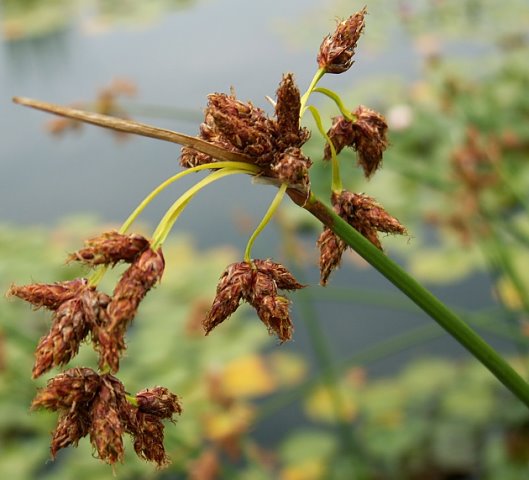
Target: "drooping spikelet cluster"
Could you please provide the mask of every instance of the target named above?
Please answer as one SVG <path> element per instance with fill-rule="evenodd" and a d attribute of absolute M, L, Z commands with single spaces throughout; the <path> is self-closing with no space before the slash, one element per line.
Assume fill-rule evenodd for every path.
<path fill-rule="evenodd" d="M 107 232 L 86 242 L 86 247 L 69 256 L 69 260 L 77 260 L 90 266 L 101 265 L 113 266 L 120 262 L 131 263 L 116 285 L 112 297 L 99 291 L 85 278 L 51 284 L 35 284 L 11 287 L 8 294 L 19 297 L 38 308 L 46 308 L 52 312 L 51 330 L 39 340 L 36 350 L 32 377 L 37 378 L 52 368 L 65 365 L 77 354 L 81 343 L 89 337 L 98 356 L 100 371 L 116 373 L 119 369 L 120 357 L 126 348 L 125 337 L 126 329 L 135 316 L 140 303 L 150 289 L 161 280 L 164 269 L 164 260 L 161 250 L 154 251 L 146 238 L 136 234 L 124 235 L 117 232 Z M 51 451 L 53 458 L 59 449 L 76 443 L 88 433 L 99 457 L 110 464 L 123 459 L 122 433 L 130 433 L 134 438 L 134 447 L 138 455 L 159 465 L 167 464 L 167 460 L 163 446 L 163 429 L 162 418 L 172 418 L 173 413 L 181 413 L 177 397 L 161 387 L 141 393 L 137 407 L 127 401 L 124 388 L 120 381 L 109 373 L 101 375 L 86 367 L 69 370 L 51 379 L 47 388 L 40 391 L 33 403 L 33 407 L 44 407 L 61 413 L 52 440 Z M 170 401 L 172 413 L 154 415 L 152 411 L 143 411 L 141 405 Z"/>
<path fill-rule="evenodd" d="M 335 212 L 378 248 L 383 250 L 378 236 L 379 232 L 391 234 L 406 234 L 406 229 L 398 220 L 387 213 L 384 208 L 368 195 L 355 193 L 344 190 L 341 193 L 332 193 L 331 200 Z M 330 274 L 340 263 L 342 255 L 348 246 L 329 228 L 325 227 L 317 242 L 320 252 L 320 284 L 326 285 Z"/>
<path fill-rule="evenodd" d="M 203 323 L 204 328 L 207 333 L 228 318 L 238 307 L 241 301 L 245 301 L 254 307 L 259 317 L 271 333 L 275 333 L 281 342 L 291 340 L 293 328 L 289 313 L 290 301 L 285 297 L 278 294 L 278 290 L 295 290 L 303 288 L 285 267 L 270 260 L 262 260 L 256 259 L 252 263 L 242 262 L 229 265 L 223 273 L 217 288 L 217 293 L 212 306 Z"/>
<path fill-rule="evenodd" d="M 358 153 L 358 164 L 363 168 L 366 178 L 370 178 L 373 174 L 381 165 L 383 153 L 386 149 L 388 145 L 387 136 L 387 125 L 383 116 L 377 112 L 363 106 L 359 106 L 352 114 L 355 119 L 354 121 L 349 120 L 342 116 L 334 117 L 332 126 L 327 134 L 334 147 L 337 155 L 346 147 L 351 147 Z M 329 144 L 326 144 L 324 151 L 324 158 L 328 161 L 331 157 L 331 150 Z"/>
<path fill-rule="evenodd" d="M 51 440 L 51 454 L 54 459 L 59 450 L 72 445 L 76 446 L 80 439 L 88 435 L 99 458 L 110 464 L 124 460 L 123 434 L 132 435 L 134 448 L 139 457 L 163 466 L 169 462 L 163 445 L 164 433 L 163 419 L 173 420 L 173 416 L 182 412 L 177 396 L 162 387 L 156 387 L 138 392 L 132 402 L 128 399 L 123 384 L 111 374 L 99 374 L 89 368 L 72 368 L 50 379 L 46 387 L 38 392 L 32 404 L 32 409 L 43 408 L 59 412 L 59 420 Z"/>

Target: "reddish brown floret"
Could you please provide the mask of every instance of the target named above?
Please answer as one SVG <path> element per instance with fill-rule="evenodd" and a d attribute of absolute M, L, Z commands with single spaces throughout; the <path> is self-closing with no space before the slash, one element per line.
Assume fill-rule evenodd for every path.
<path fill-rule="evenodd" d="M 15 296 L 30 303 L 37 308 L 44 307 L 51 310 L 55 310 L 60 307 L 62 303 L 75 297 L 88 286 L 87 280 L 82 278 L 72 280 L 47 284 L 38 283 L 22 286 L 13 285 L 7 292 L 7 296 Z"/>
<path fill-rule="evenodd" d="M 379 232 L 391 234 L 407 234 L 407 230 L 398 220 L 387 213 L 382 206 L 369 196 L 350 192 L 344 190 L 340 193 L 332 195 L 331 199 L 335 212 L 378 248 L 382 251 L 382 246 L 378 236 Z M 331 272 L 339 266 L 343 252 L 347 249 L 347 245 L 329 229 L 325 228 L 317 242 L 320 252 L 320 284 L 326 285 Z"/>
<path fill-rule="evenodd" d="M 96 451 L 99 458 L 109 464 L 113 464 L 123 460 L 124 452 L 123 441 L 122 436 L 124 432 L 124 427 L 122 423 L 120 413 L 123 407 L 122 404 L 126 402 L 124 389 L 122 384 L 116 378 L 109 375 L 104 375 L 101 377 L 102 383 L 100 389 L 91 406 L 90 411 L 90 426 L 89 428 L 90 440 Z"/>
<path fill-rule="evenodd" d="M 388 145 L 387 134 L 387 125 L 383 116 L 375 111 L 367 108 L 363 106 L 359 106 L 353 114 L 357 120 L 351 121 L 341 116 L 333 118 L 333 124 L 327 134 L 335 149 L 337 155 L 346 147 L 351 147 L 358 153 L 358 164 L 363 168 L 366 178 L 370 178 L 377 169 L 381 166 L 382 162 L 383 154 Z M 325 144 L 324 158 L 328 160 L 331 158 L 331 150 L 329 144 Z"/>
<path fill-rule="evenodd" d="M 79 440 L 88 434 L 98 457 L 107 463 L 113 464 L 124 459 L 123 434 L 127 433 L 133 436 L 135 452 L 143 459 L 155 462 L 159 467 L 169 463 L 163 444 L 164 430 L 162 419 L 172 419 L 175 414 L 179 415 L 182 409 L 177 397 L 164 387 L 156 387 L 139 392 L 136 396 L 137 408 L 128 402 L 124 386 L 117 378 L 109 374 L 100 375 L 88 368 L 74 368 L 66 371 L 49 380 L 47 386 L 38 392 L 32 404 L 32 408 L 45 408 L 59 412 L 58 423 L 52 435 L 51 454 L 53 459 L 59 450 L 72 445 L 77 446 Z"/>
<path fill-rule="evenodd" d="M 40 389 L 32 403 L 32 409 L 45 408 L 53 411 L 60 410 L 68 410 L 76 406 L 89 404 L 98 392 L 101 383 L 99 375 L 93 370 L 89 368 L 72 368 L 50 379 L 45 388 Z"/>
<path fill-rule="evenodd" d="M 89 434 L 90 420 L 88 412 L 77 409 L 73 411 L 61 414 L 54 432 L 53 433 L 50 448 L 51 455 L 53 459 L 57 456 L 58 451 L 71 445 L 77 446 L 80 439 Z"/>
<path fill-rule="evenodd" d="M 270 167 L 274 177 L 278 179 L 280 183 L 287 183 L 289 186 L 308 191 L 310 184 L 309 169 L 312 164 L 312 161 L 302 153 L 301 149 L 297 147 L 290 147 L 277 157 L 274 164 Z"/>
<path fill-rule="evenodd" d="M 107 310 L 110 318 L 109 331 L 120 331 L 125 329 L 135 316 L 140 303 L 151 288 L 155 286 L 160 280 L 163 274 L 165 264 L 161 248 L 156 251 L 149 249 L 141 254 L 135 261 L 125 272 L 115 287 L 112 299 Z"/>
<path fill-rule="evenodd" d="M 133 443 L 136 454 L 142 459 L 156 463 L 158 467 L 164 467 L 170 463 L 164 447 L 164 426 L 161 420 L 158 416 L 137 411 L 135 423 L 138 429 L 133 433 Z"/>
<path fill-rule="evenodd" d="M 249 103 L 242 102 L 233 95 L 218 93 L 208 95 L 208 103 L 205 113 L 205 119 L 200 128 L 200 138 L 226 150 L 243 154 L 250 158 L 252 163 L 262 168 L 263 175 L 276 178 L 280 181 L 304 188 L 308 188 L 308 169 L 312 163 L 299 150 L 309 137 L 309 131 L 299 126 L 299 116 L 301 104 L 299 91 L 294 82 L 292 74 L 286 74 L 283 78 L 277 91 L 276 118 L 268 118 L 264 111 Z M 180 162 L 185 168 L 216 161 L 211 156 L 203 154 L 191 148 L 183 147 Z"/>
<path fill-rule="evenodd" d="M 382 250 L 382 246 L 378 237 L 378 232 L 393 234 L 406 234 L 407 230 L 398 220 L 387 213 L 384 208 L 368 195 L 349 192 L 344 190 L 338 195 L 333 195 L 332 202 L 339 215 L 368 239 L 378 248 Z"/>
<path fill-rule="evenodd" d="M 87 287 L 76 296 L 62 303 L 54 312 L 52 323 L 49 333 L 40 339 L 35 352 L 36 358 L 32 374 L 36 378 L 53 367 L 67 364 L 77 353 L 81 343 L 96 326 L 101 309 L 105 307 L 109 300 L 107 296 L 96 291 L 94 287 Z"/>
<path fill-rule="evenodd" d="M 280 135 L 279 140 L 279 150 L 285 150 L 290 147 L 300 147 L 306 142 L 310 135 L 308 130 L 300 127 L 300 119 L 301 97 L 299 89 L 296 85 L 292 73 L 285 74 L 276 92 L 277 100 L 275 110 L 277 121 L 277 129 Z"/>
<path fill-rule="evenodd" d="M 326 226 L 317 241 L 317 245 L 320 250 L 319 267 L 320 265 L 320 283 L 323 287 L 327 285 L 328 279 L 333 270 L 339 267 L 343 253 L 344 253 L 348 245 L 329 229 Z"/>
<path fill-rule="evenodd" d="M 217 292 L 211 308 L 207 314 L 203 322 L 204 329 L 207 335 L 214 327 L 221 323 L 236 311 L 241 300 L 247 297 L 250 293 L 253 282 L 253 271 L 250 264 L 243 262 L 230 264 L 223 273 L 217 286 Z"/>
<path fill-rule="evenodd" d="M 149 247 L 149 241 L 143 236 L 136 234 L 125 235 L 114 231 L 104 233 L 97 237 L 87 240 L 84 248 L 70 255 L 68 260 L 72 261 L 75 260 L 93 266 L 104 264 L 113 266 L 121 261 L 128 263 L 132 263 L 138 256 Z"/>
<path fill-rule="evenodd" d="M 347 71 L 351 66 L 353 62 L 354 51 L 365 25 L 364 17 L 367 12 L 365 6 L 362 10 L 349 17 L 348 19 L 339 23 L 334 33 L 324 38 L 319 50 L 317 59 L 319 67 L 325 70 L 326 73 L 333 73 L 338 74 Z"/>
<path fill-rule="evenodd" d="M 275 282 L 278 288 L 282 290 L 297 290 L 305 287 L 304 285 L 300 284 L 288 270 L 287 268 L 280 264 L 267 259 L 266 260 L 256 259 L 253 262 L 259 271 L 271 277 Z"/>
<path fill-rule="evenodd" d="M 283 342 L 291 340 L 294 328 L 289 313 L 290 302 L 287 298 L 277 295 L 266 295 L 262 297 L 256 298 L 252 304 L 256 310 L 259 317 L 266 326 L 270 333 L 275 333 L 279 340 Z"/>
<path fill-rule="evenodd" d="M 138 408 L 141 412 L 151 414 L 164 419 L 172 419 L 173 415 L 176 414 L 180 415 L 182 410 L 181 406 L 179 402 L 178 396 L 170 392 L 167 388 L 158 386 L 151 389 L 146 389 L 141 391 L 136 394 L 136 399 L 138 403 Z"/>
<path fill-rule="evenodd" d="M 377 112 L 360 105 L 353 114 L 357 117 L 354 126 L 356 137 L 353 145 L 358 154 L 358 162 L 363 169 L 366 177 L 369 178 L 381 165 L 383 153 L 387 148 L 388 144 L 387 135 L 387 131 L 388 127 L 383 116 Z"/>

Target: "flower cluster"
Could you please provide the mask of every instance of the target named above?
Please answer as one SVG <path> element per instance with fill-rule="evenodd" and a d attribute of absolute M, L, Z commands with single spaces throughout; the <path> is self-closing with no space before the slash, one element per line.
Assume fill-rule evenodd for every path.
<path fill-rule="evenodd" d="M 199 137 L 224 149 L 246 155 L 252 163 L 262 168 L 263 175 L 275 178 L 281 183 L 285 183 L 308 190 L 309 184 L 308 170 L 311 165 L 310 159 L 303 154 L 300 148 L 309 137 L 309 131 L 300 126 L 300 92 L 294 81 L 292 74 L 286 74 L 278 87 L 275 109 L 276 118 L 269 118 L 262 109 L 254 106 L 251 102 L 245 103 L 239 100 L 233 95 L 218 93 L 209 95 L 204 122 L 200 127 Z M 180 160 L 181 166 L 188 167 L 214 162 L 215 158 L 188 147 L 183 147 Z"/>
<path fill-rule="evenodd" d="M 336 154 L 340 153 L 345 147 L 352 147 L 358 154 L 358 163 L 363 169 L 366 177 L 370 178 L 373 174 L 381 165 L 383 153 L 387 147 L 388 143 L 386 135 L 388 127 L 383 116 L 377 112 L 363 106 L 359 106 L 352 114 L 356 120 L 352 121 L 342 116 L 335 117 L 331 128 L 327 134 L 335 149 Z M 329 144 L 325 144 L 324 157 L 328 161 L 331 157 L 331 149 Z"/>
<path fill-rule="evenodd" d="M 90 368 L 72 368 L 52 378 L 45 387 L 38 392 L 32 404 L 32 409 L 43 408 L 59 412 L 58 423 L 52 435 L 51 452 L 53 459 L 59 450 L 70 445 L 77 445 L 79 440 L 88 435 L 99 458 L 110 464 L 124 460 L 123 433 L 132 435 L 134 448 L 139 457 L 163 466 L 169 462 L 163 444 L 164 432 L 163 419 L 173 420 L 173 416 L 182 412 L 177 396 L 161 386 L 139 392 L 129 401 L 123 385 L 117 378 L 110 374 L 99 375 Z"/>
<path fill-rule="evenodd" d="M 365 24 L 365 15 L 368 9 L 364 8 L 347 19 L 339 23 L 334 33 L 325 37 L 322 42 L 319 50 L 317 59 L 319 67 L 327 73 L 339 74 L 345 72 L 352 66 L 356 45 L 363 31 Z"/>
<path fill-rule="evenodd" d="M 162 386 L 140 392 L 132 403 L 127 400 L 124 387 L 119 380 L 108 372 L 117 373 L 121 354 L 126 348 L 125 339 L 126 329 L 135 316 L 140 302 L 151 288 L 161 279 L 165 267 L 161 250 L 154 251 L 146 238 L 136 234 L 126 235 L 115 232 L 107 232 L 88 240 L 85 247 L 69 256 L 69 260 L 76 260 L 91 266 L 113 266 L 120 262 L 131 263 L 116 285 L 112 297 L 99 291 L 85 278 L 50 284 L 35 284 L 11 287 L 8 294 L 21 298 L 37 308 L 45 308 L 53 312 L 50 332 L 39 340 L 36 350 L 32 377 L 37 378 L 54 367 L 66 365 L 78 352 L 81 342 L 90 337 L 94 348 L 99 355 L 99 368 L 104 374 L 100 375 L 88 368 L 71 369 L 51 379 L 47 387 L 39 392 L 33 403 L 33 407 L 42 407 L 61 412 L 58 423 L 52 439 L 51 450 L 53 458 L 59 449 L 72 445 L 88 434 L 101 459 L 109 463 L 123 460 L 122 433 L 130 433 L 134 438 L 134 448 L 140 457 L 163 466 L 167 461 L 163 445 L 163 425 L 160 420 L 181 412 L 177 397 Z"/>
<path fill-rule="evenodd" d="M 335 212 L 378 248 L 383 249 L 378 236 L 379 232 L 391 234 L 406 234 L 406 229 L 400 222 L 385 211 L 383 207 L 368 195 L 355 193 L 344 190 L 339 193 L 333 193 L 331 199 Z M 340 263 L 342 255 L 347 247 L 344 241 L 328 228 L 325 227 L 317 242 L 320 252 L 320 284 L 326 285 L 330 274 Z"/>
<path fill-rule="evenodd" d="M 283 265 L 267 260 L 255 260 L 251 262 L 240 262 L 229 265 L 222 275 L 217 288 L 217 293 L 210 310 L 203 321 L 204 328 L 207 333 L 228 318 L 238 307 L 242 299 L 254 307 L 261 321 L 265 324 L 269 331 L 275 333 L 281 342 L 291 340 L 293 328 L 289 313 L 290 302 L 286 297 L 278 295 L 278 289 L 285 290 L 294 290 L 303 288 Z"/>

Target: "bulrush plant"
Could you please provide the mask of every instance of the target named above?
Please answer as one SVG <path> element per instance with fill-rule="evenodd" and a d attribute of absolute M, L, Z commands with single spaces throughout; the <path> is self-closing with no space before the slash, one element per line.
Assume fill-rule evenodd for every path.
<path fill-rule="evenodd" d="M 38 377 L 54 368 L 66 366 L 76 355 L 81 343 L 89 340 L 98 356 L 98 371 L 85 367 L 70 368 L 50 379 L 46 387 L 38 391 L 32 407 L 58 411 L 59 419 L 51 441 L 52 458 L 60 449 L 76 444 L 87 435 L 98 457 L 111 465 L 124 459 L 123 435 L 130 434 L 137 455 L 162 467 L 169 462 L 163 444 L 164 420 L 172 420 L 182 412 L 180 399 L 163 387 L 156 386 L 131 396 L 117 376 L 126 346 L 126 334 L 144 297 L 162 278 L 164 270 L 163 245 L 179 216 L 201 188 L 230 175 L 244 174 L 259 178 L 278 190 L 268 210 L 250 237 L 242 260 L 228 266 L 221 276 L 213 303 L 202 323 L 206 334 L 228 319 L 243 301 L 251 305 L 266 328 L 282 342 L 292 339 L 294 327 L 290 314 L 290 300 L 282 293 L 303 288 L 286 267 L 270 259 L 253 259 L 252 250 L 255 240 L 272 218 L 285 195 L 321 221 L 323 230 L 317 242 L 320 250 L 321 285 L 326 285 L 333 270 L 339 266 L 342 253 L 348 248 L 354 249 L 459 341 L 523 402 L 529 406 L 529 387 L 503 359 L 449 309 L 384 254 L 379 233 L 407 235 L 406 228 L 374 199 L 365 194 L 346 191 L 342 185 L 338 155 L 345 147 L 355 150 L 364 176 L 369 179 L 381 168 L 383 153 L 388 145 L 386 123 L 382 115 L 364 106 L 346 108 L 338 94 L 317 84 L 327 74 L 342 74 L 351 68 L 357 43 L 364 29 L 366 12 L 365 8 L 338 24 L 334 33 L 324 38 L 317 56 L 318 68 L 307 90 L 301 94 L 291 73 L 284 74 L 277 89 L 273 117 L 251 103 L 238 100 L 234 92 L 210 94 L 198 137 L 194 137 L 136 122 L 17 97 L 15 102 L 75 120 L 90 123 L 118 131 L 146 136 L 183 145 L 179 162 L 184 170 L 165 180 L 142 201 L 118 231 L 104 232 L 68 257 L 68 261 L 82 263 L 94 269 L 88 277 L 50 284 L 35 284 L 11 287 L 9 294 L 52 312 L 51 330 L 37 344 L 33 377 Z M 183 177 L 200 171 L 208 171 L 207 175 L 186 191 L 171 205 L 149 239 L 128 231 L 148 204 L 167 187 Z M 331 162 L 330 208 L 311 191 L 310 170 L 313 160 L 304 155 L 303 146 L 311 132 L 300 123 L 309 111 L 326 143 L 321 161 Z M 335 102 L 338 112 L 329 129 L 325 129 L 318 109 L 308 101 L 316 92 Z M 97 290 L 105 271 L 121 262 L 129 265 L 110 295 Z"/>

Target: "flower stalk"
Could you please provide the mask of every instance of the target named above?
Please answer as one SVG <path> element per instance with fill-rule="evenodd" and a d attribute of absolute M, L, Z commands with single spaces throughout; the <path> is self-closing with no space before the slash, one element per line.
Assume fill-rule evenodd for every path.
<path fill-rule="evenodd" d="M 297 192 L 289 189 L 288 194 L 295 203 L 302 206 L 336 234 L 426 313 L 473 355 L 502 383 L 529 408 L 529 386 L 521 376 L 490 346 L 461 319 L 436 297 L 370 242 L 312 194 L 308 202 L 301 198 Z"/>

